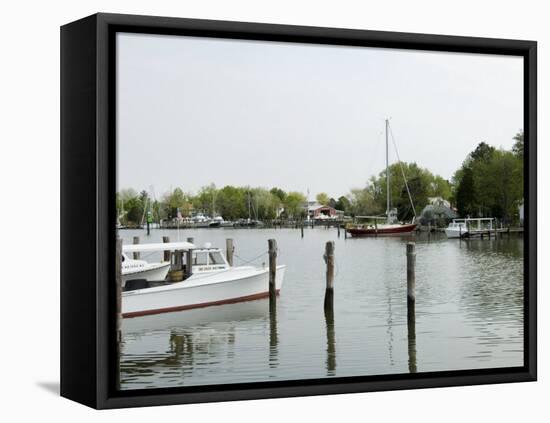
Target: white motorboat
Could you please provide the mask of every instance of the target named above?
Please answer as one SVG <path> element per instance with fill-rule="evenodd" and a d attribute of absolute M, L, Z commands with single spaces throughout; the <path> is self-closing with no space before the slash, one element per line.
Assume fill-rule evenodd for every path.
<path fill-rule="evenodd" d="M 131 284 L 122 291 L 122 314 L 125 318 L 211 306 L 253 300 L 269 296 L 269 271 L 268 267 L 242 266 L 231 267 L 219 248 L 211 248 L 207 246 L 198 249 L 194 244 L 180 242 L 178 243 L 129 245 L 127 249 L 133 251 L 176 250 L 181 251 L 186 255 L 183 268 L 184 273 L 188 275 L 182 282 L 174 282 L 162 281 L 145 284 Z M 282 287 L 286 265 L 279 265 L 276 269 L 276 292 L 278 293 Z M 192 268 L 187 268 L 190 263 Z"/>
<path fill-rule="evenodd" d="M 465 235 L 468 231 L 466 224 L 462 219 L 458 220 L 459 219 L 454 219 L 448 226 L 445 230 L 445 231 L 447 238 L 459 238 Z"/>
<path fill-rule="evenodd" d="M 452 221 L 445 230 L 447 238 L 459 238 L 468 237 L 472 233 L 478 233 L 484 231 L 493 231 L 493 218 L 466 218 L 464 219 L 453 219 Z"/>
<path fill-rule="evenodd" d="M 126 281 L 132 280 L 160 281 L 165 279 L 170 268 L 170 262 L 149 263 L 144 260 L 138 260 L 129 258 L 123 251 L 122 256 L 121 267 L 122 285 L 123 289 L 126 285 Z"/>

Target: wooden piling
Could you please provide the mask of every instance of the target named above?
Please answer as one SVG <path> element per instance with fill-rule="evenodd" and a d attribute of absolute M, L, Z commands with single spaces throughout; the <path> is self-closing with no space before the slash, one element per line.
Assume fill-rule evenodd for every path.
<path fill-rule="evenodd" d="M 133 244 L 136 245 L 140 243 L 140 239 L 139 236 L 134 236 L 133 239 Z M 136 260 L 140 259 L 140 253 L 138 252 L 134 252 L 133 254 L 133 258 Z"/>
<path fill-rule="evenodd" d="M 270 304 L 275 304 L 276 298 L 276 269 L 277 263 L 276 265 L 277 253 L 277 243 L 275 239 L 269 239 L 268 242 L 269 266 L 269 292 Z"/>
<path fill-rule="evenodd" d="M 165 250 L 164 252 L 163 261 L 166 262 L 170 261 L 171 254 L 170 250 Z M 168 243 L 170 242 L 170 238 L 167 236 L 163 236 L 162 239 L 163 239 L 163 243 Z"/>
<path fill-rule="evenodd" d="M 227 239 L 226 240 L 226 255 L 227 261 L 230 266 L 233 266 L 233 256 L 234 250 L 233 239 L 229 238 Z"/>
<path fill-rule="evenodd" d="M 300 227 L 301 231 L 301 238 L 305 237 L 304 236 L 304 227 L 303 222 Z"/>
<path fill-rule="evenodd" d="M 415 269 L 416 261 L 415 242 L 408 242 L 406 247 L 407 265 L 407 294 L 408 304 L 411 303 L 414 305 L 415 299 Z"/>
<path fill-rule="evenodd" d="M 121 332 L 122 320 L 121 304 L 122 286 L 122 277 L 121 273 L 122 269 L 122 239 L 117 236 L 115 252 L 116 256 L 115 263 L 116 306 L 116 334 L 117 356 L 115 360 L 116 362 L 116 370 L 115 381 L 117 389 L 120 389 L 120 360 L 122 336 Z"/>
<path fill-rule="evenodd" d="M 410 373 L 416 373 L 417 371 L 416 344 L 416 332 L 415 325 L 416 321 L 415 316 L 415 306 L 414 302 L 407 307 L 407 327 L 408 349 L 408 367 Z"/>
<path fill-rule="evenodd" d="M 407 318 L 408 340 L 408 353 L 409 359 L 408 361 L 409 373 L 417 373 L 416 353 L 415 306 L 415 273 L 416 261 L 415 242 L 408 242 L 406 247 L 407 265 Z"/>
<path fill-rule="evenodd" d="M 339 239 L 340 237 L 340 226 L 338 223 L 337 228 L 337 235 Z"/>
<path fill-rule="evenodd" d="M 336 345 L 335 332 L 334 315 L 334 311 L 332 307 L 325 307 L 324 309 L 326 328 L 327 347 L 326 349 L 327 355 L 326 360 L 326 364 L 327 376 L 334 376 L 336 368 Z"/>
<path fill-rule="evenodd" d="M 326 242 L 324 259 L 326 264 L 326 287 L 324 305 L 324 309 L 332 309 L 333 305 L 334 292 L 333 288 L 334 280 L 334 251 L 335 247 L 333 241 Z"/>
<path fill-rule="evenodd" d="M 191 249 L 189 249 L 186 254 L 186 278 L 189 278 L 193 273 L 193 250 Z"/>

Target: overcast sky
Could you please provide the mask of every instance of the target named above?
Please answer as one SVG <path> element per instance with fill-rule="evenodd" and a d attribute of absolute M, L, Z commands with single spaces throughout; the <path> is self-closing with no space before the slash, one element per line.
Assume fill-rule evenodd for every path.
<path fill-rule="evenodd" d="M 412 51 L 400 50 L 133 34 L 119 34 L 117 40 L 117 110 L 118 188 L 148 189 L 152 186 L 157 196 L 178 186 L 194 194 L 206 184 L 274 187 L 310 193 L 311 200 L 320 191 L 336 198 L 349 192 L 350 188 L 363 187 L 370 176 L 379 173 L 385 167 L 384 118 L 389 117 L 401 160 L 416 163 L 445 178 L 451 178 L 466 156 L 481 140 L 497 147 L 511 148 L 512 138 L 523 126 L 523 70 L 521 57 Z M 396 161 L 393 150 L 389 160 Z"/>

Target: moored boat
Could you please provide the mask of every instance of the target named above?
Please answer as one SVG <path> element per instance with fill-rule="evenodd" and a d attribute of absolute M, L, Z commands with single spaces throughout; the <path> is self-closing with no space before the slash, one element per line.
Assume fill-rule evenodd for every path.
<path fill-rule="evenodd" d="M 493 231 L 493 224 L 494 218 L 465 218 L 463 219 L 453 219 L 452 221 L 445 230 L 446 238 L 463 238 L 468 237 L 472 234 L 478 234 L 482 232 Z"/>
<path fill-rule="evenodd" d="M 122 253 L 121 266 L 122 288 L 126 287 L 126 282 L 130 280 L 138 280 L 153 281 L 164 280 L 166 277 L 170 267 L 170 262 L 149 263 L 144 260 L 138 260 L 129 258 L 127 254 Z"/>
<path fill-rule="evenodd" d="M 416 229 L 417 225 L 415 224 L 385 224 L 375 225 L 369 224 L 371 225 L 356 225 L 347 229 L 348 233 L 353 237 L 375 236 L 380 235 L 397 235 L 408 234 L 412 232 Z"/>
<path fill-rule="evenodd" d="M 189 243 L 178 243 L 178 250 L 190 255 L 191 269 L 184 268 L 187 278 L 180 282 L 159 281 L 146 284 L 131 284 L 126 286 L 122 293 L 122 314 L 125 318 L 226 304 L 253 300 L 269 296 L 269 268 L 265 267 L 243 266 L 230 266 L 219 248 L 198 248 L 194 245 Z M 276 292 L 278 293 L 282 287 L 286 265 L 278 265 L 276 271 Z M 172 248 L 169 244 L 155 244 L 155 249 L 164 250 Z M 137 249 L 141 247 L 147 248 L 147 244 L 128 246 Z"/>
<path fill-rule="evenodd" d="M 370 220 L 374 223 L 358 223 L 346 226 L 346 231 L 353 237 L 364 237 L 384 235 L 399 235 L 410 234 L 416 229 L 417 225 L 415 222 L 416 214 L 415 209 L 405 175 L 402 168 L 403 177 L 411 205 L 414 216 L 412 223 L 407 223 L 399 222 L 397 218 L 397 210 L 392 208 L 390 190 L 390 177 L 388 153 L 389 148 L 388 137 L 389 121 L 387 118 L 385 122 L 386 135 L 385 139 L 386 143 L 386 198 L 387 206 L 385 216 L 356 216 L 356 219 L 365 219 Z M 378 223 L 378 220 L 384 220 L 386 223 Z"/>

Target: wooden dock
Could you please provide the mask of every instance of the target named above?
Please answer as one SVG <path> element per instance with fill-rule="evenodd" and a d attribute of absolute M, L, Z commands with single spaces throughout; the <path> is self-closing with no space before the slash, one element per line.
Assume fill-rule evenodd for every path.
<path fill-rule="evenodd" d="M 521 234 L 521 236 L 524 232 L 524 228 L 520 227 L 512 228 L 509 227 L 507 228 L 483 229 L 479 230 L 471 230 L 463 234 L 460 238 L 467 239 L 479 238 L 483 239 L 485 238 L 491 239 L 491 237 L 496 238 L 500 235 Z"/>

